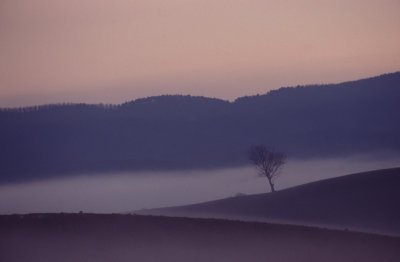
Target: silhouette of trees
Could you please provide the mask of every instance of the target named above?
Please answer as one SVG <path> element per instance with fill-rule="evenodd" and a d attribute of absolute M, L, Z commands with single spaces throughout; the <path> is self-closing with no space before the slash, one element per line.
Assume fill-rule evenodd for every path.
<path fill-rule="evenodd" d="M 275 192 L 275 188 L 274 185 L 275 179 L 279 176 L 281 167 L 285 164 L 286 158 L 285 154 L 268 149 L 265 145 L 255 145 L 250 148 L 249 153 L 249 160 L 253 163 L 257 170 L 260 176 L 266 177 L 269 183 L 271 190 L 271 192 Z"/>

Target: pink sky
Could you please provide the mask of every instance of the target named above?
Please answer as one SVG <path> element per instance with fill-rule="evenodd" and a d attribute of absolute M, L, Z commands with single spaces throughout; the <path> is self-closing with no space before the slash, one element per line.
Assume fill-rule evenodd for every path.
<path fill-rule="evenodd" d="M 261 93 L 284 86 L 301 84 L 338 82 L 357 79 L 400 70 L 400 0 L 300 0 L 294 1 L 272 0 L 42 0 L 0 0 L 0 107 L 63 102 L 118 103 L 145 96 L 176 93 L 208 96 L 232 100 L 240 96 Z"/>

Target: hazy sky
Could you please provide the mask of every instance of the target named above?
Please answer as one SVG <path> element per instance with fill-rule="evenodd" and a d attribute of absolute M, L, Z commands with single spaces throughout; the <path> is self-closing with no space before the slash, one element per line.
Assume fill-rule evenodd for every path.
<path fill-rule="evenodd" d="M 171 93 L 178 93 L 211 96 L 227 99 L 233 99 L 239 96 L 266 92 L 271 89 L 289 85 L 346 81 L 400 70 L 400 0 L 394 0 L 236 0 L 5 0 L 0 0 L 0 107 L 60 102 L 107 102 L 118 103 L 139 97 Z"/>

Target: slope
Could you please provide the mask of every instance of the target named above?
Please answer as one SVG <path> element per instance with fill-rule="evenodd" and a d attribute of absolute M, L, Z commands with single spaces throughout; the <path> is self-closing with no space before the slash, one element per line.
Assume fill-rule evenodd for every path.
<path fill-rule="evenodd" d="M 166 262 L 207 261 L 213 262 L 258 261 L 324 261 L 328 262 L 339 261 L 357 261 L 370 262 L 375 261 L 396 262 L 400 260 L 400 238 L 333 230 L 327 230 L 295 226 L 274 225 L 262 223 L 240 222 L 210 219 L 199 219 L 156 217 L 107 214 L 32 214 L 26 215 L 0 216 L 0 261 L 32 262 L 63 261 L 96 261 L 100 262 L 111 261 L 162 261 Z"/>
<path fill-rule="evenodd" d="M 159 214 L 173 216 L 204 217 L 227 218 L 233 219 L 263 221 L 324 226 L 336 228 L 347 228 L 364 231 L 369 231 L 390 234 L 400 234 L 400 168 L 393 168 L 349 175 L 311 183 L 271 193 L 243 196 L 185 206 L 145 210 L 138 211 L 134 213 L 158 215 Z"/>

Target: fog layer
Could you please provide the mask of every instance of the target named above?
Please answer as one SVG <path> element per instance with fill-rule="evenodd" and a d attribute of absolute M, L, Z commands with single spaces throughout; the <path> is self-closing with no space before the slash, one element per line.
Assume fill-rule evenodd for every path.
<path fill-rule="evenodd" d="M 233 196 L 239 193 L 250 194 L 268 192 L 269 188 L 266 179 L 258 177 L 253 167 L 247 167 L 226 169 L 181 171 L 120 173 L 91 175 L 84 175 L 68 178 L 7 185 L 0 186 L 0 214 L 44 212 L 76 212 L 80 211 L 102 213 L 131 211 L 144 208 L 150 208 L 188 204 Z M 310 160 L 288 160 L 282 171 L 281 175 L 276 182 L 276 189 L 278 190 L 297 185 L 323 179 L 359 172 L 377 169 L 396 167 L 400 166 L 400 157 L 386 157 L 354 156 L 350 158 Z"/>

